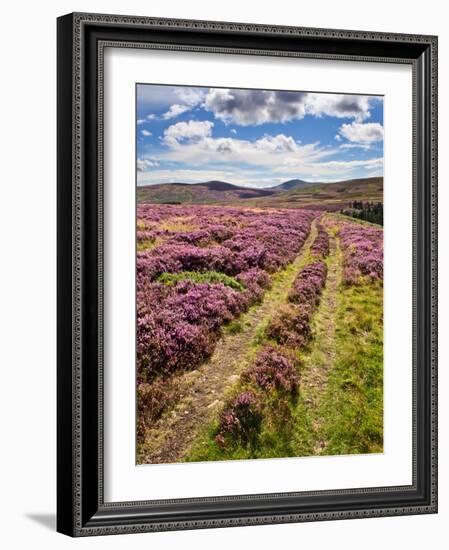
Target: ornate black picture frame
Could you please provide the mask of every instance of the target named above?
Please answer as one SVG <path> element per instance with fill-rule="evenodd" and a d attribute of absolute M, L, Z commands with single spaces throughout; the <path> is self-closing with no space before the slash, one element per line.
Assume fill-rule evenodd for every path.
<path fill-rule="evenodd" d="M 437 38 L 432 36 L 257 25 L 248 24 L 75 13 L 58 19 L 58 337 L 58 471 L 57 530 L 68 535 L 79 536 L 354 518 L 430 513 L 437 513 Z M 103 494 L 103 349 L 102 334 L 103 244 L 102 129 L 103 53 L 105 43 L 123 47 L 147 47 L 232 54 L 243 53 L 259 56 L 282 56 L 409 64 L 413 71 L 413 352 L 413 483 L 409 486 L 288 493 L 195 498 L 155 501 L 149 493 L 147 501 L 106 503 Z"/>

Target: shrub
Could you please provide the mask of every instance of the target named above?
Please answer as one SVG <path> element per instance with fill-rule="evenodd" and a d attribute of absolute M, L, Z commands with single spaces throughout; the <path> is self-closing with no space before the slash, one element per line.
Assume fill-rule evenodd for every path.
<path fill-rule="evenodd" d="M 351 285 L 359 283 L 362 278 L 367 278 L 373 281 L 379 280 L 383 281 L 383 230 L 377 227 L 365 225 L 359 223 L 342 221 L 338 225 L 339 234 L 343 255 L 344 264 L 343 277 L 343 281 L 347 284 Z"/>
<path fill-rule="evenodd" d="M 137 436 L 140 441 L 143 441 L 146 429 L 161 416 L 165 409 L 178 398 L 179 392 L 175 384 L 172 384 L 170 380 L 165 380 L 158 378 L 151 383 L 139 383 L 137 386 L 137 408 L 138 416 L 137 431 Z"/>
<path fill-rule="evenodd" d="M 272 318 L 266 330 L 266 336 L 279 344 L 294 348 L 300 348 L 305 346 L 309 341 L 311 332 L 310 328 L 311 308 L 306 304 L 296 306 L 290 305 L 283 306 Z"/>
<path fill-rule="evenodd" d="M 318 226 L 318 233 L 311 247 L 311 251 L 313 255 L 319 258 L 323 259 L 329 255 L 329 236 L 327 232 L 320 223 Z"/>
<path fill-rule="evenodd" d="M 319 261 L 310 264 L 304 267 L 297 277 L 289 294 L 289 299 L 291 302 L 298 303 L 307 304 L 313 307 L 318 304 L 320 295 L 325 284 L 327 275 L 327 266 L 323 261 Z"/>
<path fill-rule="evenodd" d="M 137 204 L 138 241 L 144 249 L 137 252 L 137 351 L 138 377 L 141 382 L 149 382 L 159 374 L 195 368 L 213 352 L 222 327 L 235 319 L 251 305 L 261 300 L 271 280 L 269 275 L 294 259 L 306 240 L 315 212 L 302 210 L 262 211 L 242 208 L 190 205 L 169 205 Z M 148 248 L 146 244 L 149 239 L 154 240 Z"/>
<path fill-rule="evenodd" d="M 256 395 L 251 391 L 246 391 L 237 395 L 221 413 L 219 421 L 219 425 L 215 439 L 217 443 L 220 447 L 224 447 L 230 443 L 237 443 L 254 445 L 259 433 L 262 419 L 260 408 Z"/>
<path fill-rule="evenodd" d="M 258 355 L 253 366 L 246 371 L 245 377 L 254 382 L 264 390 L 269 391 L 276 389 L 291 393 L 296 393 L 299 385 L 299 377 L 295 367 L 292 358 L 288 357 L 277 349 L 271 346 L 266 346 Z"/>

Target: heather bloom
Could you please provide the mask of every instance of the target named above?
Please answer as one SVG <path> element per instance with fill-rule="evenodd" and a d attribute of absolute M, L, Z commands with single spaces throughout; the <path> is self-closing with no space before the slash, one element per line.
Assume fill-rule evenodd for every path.
<path fill-rule="evenodd" d="M 299 272 L 293 284 L 288 296 L 290 304 L 283 307 L 273 316 L 268 325 L 266 331 L 267 337 L 273 340 L 278 344 L 287 346 L 293 348 L 302 348 L 307 344 L 311 336 L 310 322 L 312 314 L 319 302 L 321 294 L 326 282 L 327 274 L 327 265 L 322 261 L 318 261 L 307 265 Z"/>
<path fill-rule="evenodd" d="M 306 265 L 299 273 L 289 294 L 289 300 L 294 303 L 311 305 L 309 306 L 313 307 L 318 304 L 321 293 L 326 281 L 327 273 L 327 267 L 325 263 L 320 261 Z"/>
<path fill-rule="evenodd" d="M 312 211 L 287 210 L 257 211 L 250 209 L 223 207 L 139 204 L 137 210 L 137 239 L 138 247 L 136 267 L 137 283 L 137 351 L 138 379 L 143 383 L 152 381 L 157 374 L 196 368 L 212 354 L 223 326 L 239 316 L 253 304 L 261 300 L 271 281 L 271 275 L 294 259 L 304 244 L 316 213 Z"/>
<path fill-rule="evenodd" d="M 299 378 L 292 360 L 279 350 L 271 346 L 266 346 L 258 355 L 253 366 L 246 371 L 245 376 L 249 379 L 255 382 L 258 386 L 267 391 L 275 389 L 292 393 L 296 393 L 299 383 Z"/>
<path fill-rule="evenodd" d="M 318 224 L 318 233 L 311 247 L 311 253 L 316 257 L 320 259 L 326 258 L 329 254 L 330 249 L 329 248 L 329 237 L 328 233 L 321 224 Z"/>
<path fill-rule="evenodd" d="M 239 442 L 245 444 L 253 444 L 255 441 L 259 432 L 262 418 L 258 401 L 256 395 L 251 391 L 244 391 L 236 396 L 223 411 L 220 416 L 218 429 L 215 440 L 219 446 L 224 447 L 229 442 L 234 443 Z"/>
<path fill-rule="evenodd" d="M 374 226 L 342 221 L 339 224 L 339 236 L 344 260 L 343 279 L 346 284 L 357 284 L 361 279 L 366 278 L 373 281 L 378 280 L 383 280 L 383 230 Z"/>

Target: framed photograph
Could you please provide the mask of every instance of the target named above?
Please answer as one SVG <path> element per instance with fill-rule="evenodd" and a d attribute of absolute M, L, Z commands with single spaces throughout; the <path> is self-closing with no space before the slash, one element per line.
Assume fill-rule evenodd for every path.
<path fill-rule="evenodd" d="M 79 536 L 429 513 L 437 512 L 437 37 L 79 13 L 58 18 L 58 532 Z"/>

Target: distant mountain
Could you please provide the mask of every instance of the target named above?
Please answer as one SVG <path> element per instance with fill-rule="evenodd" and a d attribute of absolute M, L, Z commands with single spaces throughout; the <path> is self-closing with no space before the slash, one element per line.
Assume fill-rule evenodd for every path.
<path fill-rule="evenodd" d="M 338 211 L 343 208 L 347 208 L 350 203 L 354 201 L 383 202 L 383 177 L 371 177 L 339 181 L 328 183 L 314 183 L 307 186 L 276 193 L 269 197 L 263 197 L 248 201 L 248 206 L 263 207 L 304 208 L 322 209 L 325 210 Z"/>
<path fill-rule="evenodd" d="M 179 183 L 159 184 L 147 186 L 139 186 L 137 192 L 137 198 L 138 202 L 151 202 L 164 204 L 182 204 L 186 203 L 203 204 L 226 203 L 237 202 L 243 199 L 251 199 L 267 197 L 279 192 L 273 189 L 260 189 L 237 186 L 226 182 L 213 180 L 208 182 L 191 184 L 185 183 Z"/>
<path fill-rule="evenodd" d="M 270 189 L 281 190 L 289 190 L 302 188 L 309 187 L 317 184 L 298 179 L 293 179 L 284 182 Z"/>
<path fill-rule="evenodd" d="M 137 199 L 139 203 L 174 204 L 212 204 L 243 205 L 251 207 L 296 208 L 310 208 L 328 210 L 340 210 L 348 207 L 349 203 L 355 201 L 368 201 L 383 202 L 383 177 L 373 177 L 326 183 L 312 183 L 297 179 L 287 181 L 275 187 L 262 189 L 237 186 L 230 183 L 216 180 L 193 184 L 181 183 L 158 184 L 147 186 L 138 186 L 137 191 Z"/>
<path fill-rule="evenodd" d="M 227 182 L 216 180 L 211 180 L 213 181 L 209 181 L 202 183 L 191 184 L 191 185 L 200 186 L 204 186 L 213 191 L 224 191 L 240 189 L 246 189 Z"/>

